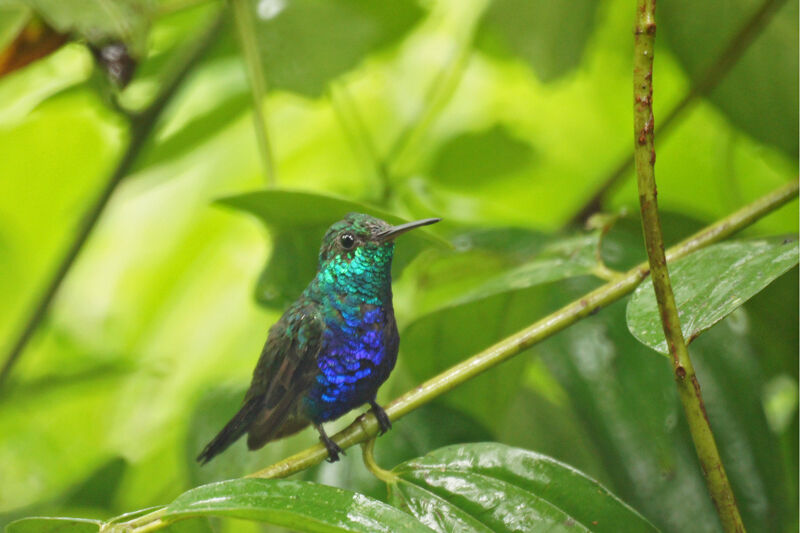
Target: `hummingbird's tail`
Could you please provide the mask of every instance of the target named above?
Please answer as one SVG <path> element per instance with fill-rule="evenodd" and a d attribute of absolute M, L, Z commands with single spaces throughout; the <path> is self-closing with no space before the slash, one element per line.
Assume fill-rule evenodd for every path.
<path fill-rule="evenodd" d="M 217 455 L 226 449 L 243 435 L 247 431 L 259 413 L 263 405 L 263 395 L 258 395 L 248 399 L 242 407 L 236 414 L 203 450 L 197 457 L 197 461 L 204 465 Z"/>

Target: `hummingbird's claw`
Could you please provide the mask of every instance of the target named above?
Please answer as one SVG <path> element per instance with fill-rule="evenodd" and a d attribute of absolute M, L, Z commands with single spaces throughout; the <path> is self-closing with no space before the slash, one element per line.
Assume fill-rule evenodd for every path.
<path fill-rule="evenodd" d="M 344 450 L 336 444 L 333 440 L 328 437 L 323 428 L 322 425 L 316 425 L 316 429 L 317 429 L 320 435 L 320 439 L 326 448 L 329 457 L 326 460 L 331 463 L 337 462 L 339 459 L 339 454 L 345 455 Z"/>
<path fill-rule="evenodd" d="M 383 408 L 373 400 L 370 403 L 373 412 L 377 419 L 380 428 L 379 435 L 382 435 L 388 431 L 392 426 L 391 422 L 387 414 Z"/>

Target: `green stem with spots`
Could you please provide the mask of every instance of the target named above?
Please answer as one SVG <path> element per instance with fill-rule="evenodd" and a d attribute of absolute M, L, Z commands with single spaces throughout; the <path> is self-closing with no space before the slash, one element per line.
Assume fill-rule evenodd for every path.
<path fill-rule="evenodd" d="M 682 330 L 668 270 L 658 209 L 654 168 L 655 164 L 653 98 L 653 59 L 656 28 L 655 15 L 655 0 L 638 0 L 636 13 L 633 84 L 634 88 L 634 155 L 645 243 L 657 302 L 664 332 L 672 359 L 675 380 L 698 457 L 706 480 L 707 486 L 725 531 L 730 532 L 745 532 L 744 526 L 714 438 L 706 412 L 699 382 L 696 376 Z"/>

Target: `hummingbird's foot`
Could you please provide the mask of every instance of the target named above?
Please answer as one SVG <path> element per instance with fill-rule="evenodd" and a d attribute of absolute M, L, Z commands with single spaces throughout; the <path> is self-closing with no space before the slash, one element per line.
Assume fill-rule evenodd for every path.
<path fill-rule="evenodd" d="M 387 414 L 383 408 L 373 399 L 370 403 L 372 410 L 378 421 L 380 428 L 379 434 L 382 435 L 388 431 L 392 426 L 391 422 Z"/>
<path fill-rule="evenodd" d="M 320 435 L 320 439 L 325 446 L 328 453 L 328 457 L 327 461 L 331 463 L 337 462 L 339 459 L 339 454 L 345 455 L 344 450 L 337 445 L 333 440 L 328 437 L 321 424 L 315 426 L 318 431 Z"/>

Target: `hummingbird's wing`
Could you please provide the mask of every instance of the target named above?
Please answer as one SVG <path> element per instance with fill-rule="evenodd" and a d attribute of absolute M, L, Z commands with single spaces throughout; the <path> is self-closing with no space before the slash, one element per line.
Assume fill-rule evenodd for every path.
<path fill-rule="evenodd" d="M 317 359 L 322 343 L 325 325 L 316 303 L 311 302 L 302 304 L 295 304 L 288 309 L 280 321 L 272 327 L 253 376 L 253 380 L 245 399 L 246 404 L 257 400 L 260 407 L 248 430 L 248 448 L 255 449 L 276 438 L 294 433 L 308 424 L 308 420 L 299 416 L 300 402 L 312 384 L 318 372 Z"/>
<path fill-rule="evenodd" d="M 256 449 L 273 439 L 300 430 L 308 424 L 308 420 L 298 417 L 298 406 L 304 394 L 310 387 L 317 372 L 316 359 L 321 346 L 325 326 L 316 304 L 312 302 L 292 305 L 271 329 L 255 370 L 250 388 L 247 392 L 243 406 L 198 456 L 197 460 L 204 464 L 223 451 L 248 431 L 248 448 Z"/>

